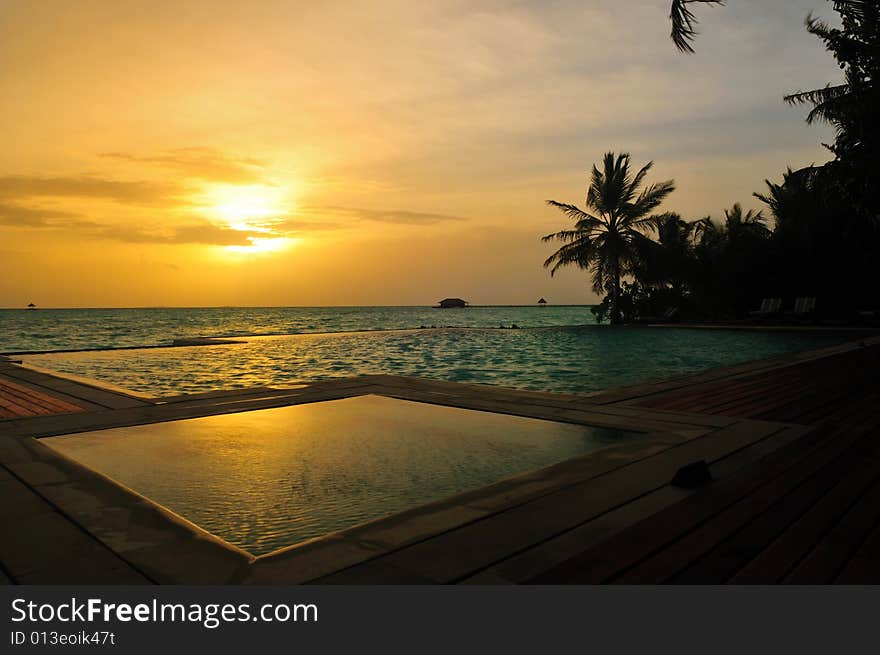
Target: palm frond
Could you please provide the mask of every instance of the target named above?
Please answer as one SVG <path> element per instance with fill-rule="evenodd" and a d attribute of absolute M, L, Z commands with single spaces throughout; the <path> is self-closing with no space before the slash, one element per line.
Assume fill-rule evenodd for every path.
<path fill-rule="evenodd" d="M 563 203 L 553 200 L 547 200 L 546 204 L 557 208 L 569 217 L 576 221 L 580 221 L 586 219 L 594 219 L 594 217 L 576 206 L 568 203 Z"/>
<path fill-rule="evenodd" d="M 560 241 L 565 242 L 570 242 L 584 235 L 583 232 L 578 230 L 564 230 L 546 235 L 541 238 L 542 242 Z"/>
<path fill-rule="evenodd" d="M 672 0 L 670 12 L 670 19 L 672 23 L 671 38 L 680 52 L 693 53 L 692 43 L 697 35 L 696 26 L 698 22 L 695 15 L 687 5 L 697 2 L 713 5 L 724 5 L 726 0 Z"/>
<path fill-rule="evenodd" d="M 626 209 L 628 220 L 634 224 L 638 223 L 660 205 L 667 196 L 675 190 L 675 185 L 674 180 L 669 180 L 653 184 L 644 189 L 635 201 L 629 204 Z"/>
<path fill-rule="evenodd" d="M 629 199 L 635 196 L 647 173 L 653 168 L 654 162 L 650 161 L 640 169 L 629 183 L 628 190 Z"/>
<path fill-rule="evenodd" d="M 587 205 L 596 209 L 602 214 L 611 214 L 615 208 L 623 202 L 629 171 L 630 153 L 621 153 L 615 156 L 614 152 L 608 152 L 604 155 L 601 171 L 595 164 L 592 169 L 591 180 L 586 199 Z"/>
<path fill-rule="evenodd" d="M 544 261 L 543 266 L 550 269 L 551 278 L 562 267 L 573 264 L 581 268 L 588 268 L 594 256 L 594 245 L 588 237 L 581 237 L 561 247 Z"/>
<path fill-rule="evenodd" d="M 791 105 L 808 104 L 822 104 L 844 96 L 849 92 L 849 86 L 846 84 L 831 86 L 830 84 L 822 88 L 809 91 L 802 91 L 784 96 L 784 101 Z"/>
<path fill-rule="evenodd" d="M 785 96 L 784 101 L 791 105 L 812 104 L 813 108 L 809 113 L 806 119 L 807 124 L 811 124 L 817 121 L 833 122 L 842 115 L 847 108 L 854 100 L 850 84 L 834 85 L 828 85 L 820 89 L 799 92 Z"/>
<path fill-rule="evenodd" d="M 825 21 L 815 18 L 810 11 L 805 20 L 806 28 L 808 32 L 823 39 L 828 39 L 833 37 L 838 30 L 829 26 Z"/>

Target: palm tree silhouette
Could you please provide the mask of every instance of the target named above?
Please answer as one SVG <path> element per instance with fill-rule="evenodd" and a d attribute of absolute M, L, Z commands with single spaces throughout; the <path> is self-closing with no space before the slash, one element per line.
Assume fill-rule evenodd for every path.
<path fill-rule="evenodd" d="M 724 225 L 727 237 L 731 244 L 735 244 L 744 238 L 757 237 L 763 238 L 770 234 L 762 211 L 748 210 L 744 215 L 741 203 L 735 203 L 730 210 L 724 209 L 725 221 Z"/>
<path fill-rule="evenodd" d="M 692 272 L 693 248 L 692 240 L 695 224 L 687 222 L 676 212 L 668 212 L 655 217 L 653 228 L 657 234 L 657 241 L 647 241 L 644 253 L 640 255 L 641 265 L 636 277 L 641 282 L 652 285 L 663 285 L 668 283 L 676 294 L 681 295 L 685 285 Z"/>
<path fill-rule="evenodd" d="M 601 170 L 594 164 L 586 200 L 586 211 L 574 205 L 548 200 L 548 204 L 559 209 L 575 222 L 574 227 L 544 236 L 542 242 L 560 241 L 564 244 L 544 262 L 544 267 L 551 267 L 551 277 L 561 267 L 572 264 L 591 271 L 594 290 L 598 294 L 609 292 L 611 299 L 611 323 L 619 323 L 621 318 L 619 301 L 621 278 L 634 272 L 638 262 L 641 242 L 647 238 L 644 233 L 656 225 L 656 218 L 651 214 L 674 189 L 674 181 L 670 180 L 640 188 L 654 162 L 649 162 L 632 176 L 630 169 L 630 154 L 607 152 L 604 157 Z"/>
<path fill-rule="evenodd" d="M 865 105 L 870 98 L 876 102 L 875 92 L 878 63 L 878 49 L 877 36 L 880 29 L 880 7 L 875 0 L 841 0 L 834 3 L 835 9 L 841 16 L 842 28 L 833 27 L 809 14 L 806 20 L 807 31 L 820 38 L 835 55 L 845 74 L 845 83 L 808 91 L 802 91 L 785 96 L 785 101 L 792 105 L 809 104 L 814 106 L 806 118 L 808 124 L 818 120 L 832 123 L 840 132 L 850 128 L 854 118 L 863 120 L 874 112 Z M 876 119 L 867 122 L 874 124 Z"/>

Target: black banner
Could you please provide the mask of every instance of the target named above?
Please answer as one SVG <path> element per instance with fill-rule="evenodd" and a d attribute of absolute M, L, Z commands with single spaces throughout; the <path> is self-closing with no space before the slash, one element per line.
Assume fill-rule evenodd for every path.
<path fill-rule="evenodd" d="M 125 653 L 198 652 L 240 653 L 255 648 L 333 652 L 422 653 L 426 652 L 537 653 L 567 651 L 656 652 L 847 652 L 864 647 L 876 648 L 876 618 L 880 587 L 321 587 L 48 587 L 8 586 L 0 588 L 5 628 L 0 653 L 65 652 L 70 649 Z"/>

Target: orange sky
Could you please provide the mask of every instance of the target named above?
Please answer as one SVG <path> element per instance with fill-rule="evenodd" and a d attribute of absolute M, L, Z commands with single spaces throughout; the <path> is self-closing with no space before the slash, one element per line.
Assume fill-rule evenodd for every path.
<path fill-rule="evenodd" d="M 656 160 L 655 179 L 675 178 L 678 188 L 664 207 L 694 219 L 739 201 L 757 207 L 750 194 L 789 166 L 825 161 L 828 129 L 804 126 L 801 111 L 783 106 L 782 93 L 837 79 L 833 62 L 801 27 L 807 10 L 824 8 L 819 0 L 795 0 L 773 8 L 754 0 L 703 12 L 697 55 L 678 55 L 667 38 L 667 0 L 521 2 L 212 2 L 2 0 L 0 24 L 0 306 L 100 306 L 429 304 L 445 296 L 459 296 L 478 304 L 532 304 L 540 295 L 555 303 L 593 302 L 586 274 L 569 270 L 552 280 L 540 264 L 550 251 L 539 236 L 563 227 L 566 219 L 543 204 L 547 198 L 582 203 L 587 169 L 607 150 L 630 150 L 636 163 Z"/>

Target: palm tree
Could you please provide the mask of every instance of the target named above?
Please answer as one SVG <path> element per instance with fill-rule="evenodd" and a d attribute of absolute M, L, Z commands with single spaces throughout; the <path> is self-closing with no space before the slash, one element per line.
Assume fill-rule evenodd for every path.
<path fill-rule="evenodd" d="M 656 216 L 654 228 L 657 233 L 657 241 L 653 250 L 652 262 L 654 266 L 653 273 L 648 266 L 649 275 L 644 281 L 650 283 L 669 283 L 676 294 L 681 296 L 692 268 L 693 256 L 692 235 L 695 224 L 687 222 L 678 214 L 673 211 Z"/>
<path fill-rule="evenodd" d="M 729 244 L 734 246 L 743 239 L 747 239 L 752 237 L 765 238 L 770 234 L 762 211 L 748 210 L 744 215 L 741 203 L 735 203 L 730 210 L 724 209 L 725 221 L 724 226 Z"/>
<path fill-rule="evenodd" d="M 875 0 L 838 0 L 833 3 L 842 20 L 842 28 L 833 27 L 809 14 L 806 20 L 807 31 L 820 38 L 833 53 L 845 75 L 845 83 L 813 90 L 799 92 L 785 96 L 785 101 L 793 105 L 810 104 L 814 107 L 807 116 L 807 124 L 817 120 L 829 122 L 840 131 L 846 130 L 853 118 L 864 119 L 872 115 L 871 124 L 876 123 L 876 83 L 880 59 L 878 55 L 878 35 L 880 31 L 880 7 Z M 872 98 L 875 102 L 875 108 L 869 110 L 863 105 Z M 869 114 L 859 110 L 868 110 Z"/>
<path fill-rule="evenodd" d="M 813 227 L 812 223 L 819 223 L 818 217 L 825 208 L 826 200 L 823 193 L 824 189 L 823 181 L 824 168 L 811 166 L 794 171 L 789 167 L 783 175 L 783 184 L 776 184 L 765 178 L 765 183 L 768 189 L 767 193 L 752 193 L 754 197 L 767 205 L 775 220 L 776 233 L 782 232 L 787 233 L 794 230 Z"/>
<path fill-rule="evenodd" d="M 808 32 L 820 38 L 845 74 L 843 83 L 787 95 L 784 100 L 793 105 L 812 105 L 806 122 L 824 121 L 832 125 L 836 132 L 834 143 L 826 146 L 835 156 L 834 160 L 824 165 L 826 187 L 837 187 L 840 197 L 836 204 L 849 206 L 852 211 L 842 211 L 850 231 L 860 234 L 859 240 L 863 243 L 876 240 L 880 234 L 880 185 L 875 169 L 880 152 L 880 88 L 876 82 L 880 77 L 880 4 L 875 0 L 834 0 L 833 6 L 840 19 L 840 27 L 834 27 L 809 15 L 806 22 Z"/>
<path fill-rule="evenodd" d="M 630 154 L 607 152 L 604 157 L 601 170 L 594 164 L 586 200 L 586 211 L 574 205 L 548 200 L 548 204 L 559 209 L 575 222 L 573 228 L 546 235 L 541 241 L 560 241 L 564 244 L 544 262 L 544 267 L 551 267 L 551 277 L 561 267 L 572 264 L 591 271 L 594 291 L 599 294 L 607 292 L 611 297 L 611 323 L 619 323 L 621 315 L 619 302 L 621 278 L 634 272 L 638 258 L 639 242 L 647 238 L 644 233 L 654 225 L 655 219 L 651 214 L 674 189 L 674 182 L 670 180 L 640 188 L 654 162 L 649 162 L 632 176 L 630 169 Z"/>
<path fill-rule="evenodd" d="M 671 38 L 678 49 L 683 52 L 690 53 L 694 52 L 691 44 L 697 34 L 696 30 L 697 18 L 687 5 L 697 2 L 704 4 L 719 5 L 724 5 L 726 0 L 672 0 L 670 12 L 670 18 L 672 25 Z"/>

